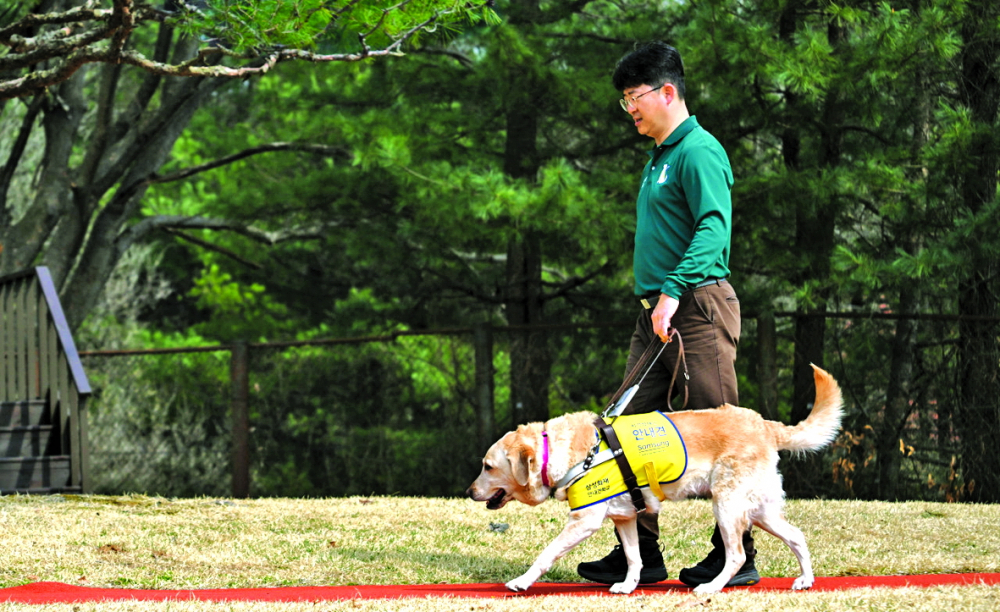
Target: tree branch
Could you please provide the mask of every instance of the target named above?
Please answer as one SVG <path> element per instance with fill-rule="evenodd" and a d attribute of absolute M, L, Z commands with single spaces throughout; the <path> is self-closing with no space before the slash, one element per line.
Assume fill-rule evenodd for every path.
<path fill-rule="evenodd" d="M 181 239 L 226 256 L 248 267 L 258 270 L 263 270 L 263 265 L 246 259 L 232 251 L 223 247 L 195 237 L 173 228 L 165 227 L 163 230 Z"/>
<path fill-rule="evenodd" d="M 270 246 L 289 240 L 322 240 L 323 234 L 321 229 L 305 231 L 267 232 L 242 223 L 229 220 L 199 217 L 161 215 L 146 218 L 131 227 L 122 234 L 117 241 L 120 249 L 124 250 L 156 231 L 164 231 L 183 240 L 229 257 L 249 267 L 260 270 L 264 266 L 243 257 L 231 250 L 182 231 L 203 229 L 222 231 L 232 231 L 260 243 Z"/>
<path fill-rule="evenodd" d="M 468 55 L 445 48 L 435 47 L 425 47 L 418 50 L 417 53 L 431 55 L 441 55 L 452 58 L 461 64 L 464 68 L 471 68 L 475 65 L 473 60 Z"/>
<path fill-rule="evenodd" d="M 196 99 L 210 94 L 212 90 L 222 86 L 223 81 L 189 80 L 173 89 L 171 95 L 160 101 L 160 107 L 153 119 L 143 122 L 143 128 L 120 153 L 117 158 L 89 188 L 92 195 L 100 197 L 126 175 L 126 171 L 151 143 L 161 135 L 178 117 L 183 115 L 190 104 L 199 104 Z M 148 184 L 151 175 L 141 175 L 139 179 L 131 177 L 136 183 Z"/>
<path fill-rule="evenodd" d="M 11 180 L 27 145 L 34 123 L 42 107 L 44 100 L 43 96 L 38 96 L 31 102 L 22 120 L 20 129 L 8 155 L 7 161 L 0 172 L 0 227 L 7 227 L 10 223 L 10 215 L 6 200 Z"/>
<path fill-rule="evenodd" d="M 275 232 L 268 232 L 243 223 L 227 219 L 171 215 L 158 215 L 145 218 L 122 233 L 118 240 L 120 247 L 126 248 L 158 230 L 168 230 L 175 233 L 181 230 L 199 230 L 232 231 L 264 245 L 271 246 L 291 240 L 318 240 L 324 238 L 323 228 L 305 230 L 299 229 Z"/>
<path fill-rule="evenodd" d="M 318 63 L 358 61 L 371 58 L 402 55 L 401 48 L 419 32 L 432 29 L 444 16 L 453 17 L 480 7 L 492 5 L 492 0 L 481 0 L 433 12 L 401 33 L 384 32 L 390 39 L 383 49 L 371 49 L 367 38 L 386 29 L 390 13 L 407 13 L 413 0 L 405 0 L 384 9 L 374 23 L 366 24 L 358 36 L 361 51 L 330 54 L 319 54 L 303 49 L 283 47 L 262 37 L 260 46 L 248 52 L 233 52 L 214 40 L 191 60 L 175 64 L 150 59 L 140 53 L 124 49 L 131 34 L 141 22 L 162 22 L 168 14 L 145 5 L 136 6 L 134 0 L 114 0 L 113 9 L 93 9 L 91 3 L 59 13 L 29 15 L 0 31 L 0 43 L 20 52 L 0 57 L 0 72 L 29 68 L 29 72 L 21 77 L 0 81 L 0 100 L 29 95 L 68 78 L 85 63 L 125 63 L 160 76 L 231 78 L 241 78 L 265 73 L 278 63 L 293 60 Z M 220 55 L 248 61 L 249 65 L 237 66 L 207 65 L 205 59 Z M 43 33 L 31 40 L 19 34 L 33 28 L 66 24 L 65 28 Z M 356 5 L 352 0 L 335 13 L 328 29 Z M 40 61 L 55 59 L 55 66 L 40 70 L 33 69 Z M 90 24 L 90 28 L 76 35 L 73 24 Z M 109 44 L 100 44 L 107 39 L 111 39 Z"/>
<path fill-rule="evenodd" d="M 0 83 L 0 100 L 31 95 L 50 86 L 69 79 L 78 69 L 86 63 L 111 60 L 107 52 L 97 52 L 86 49 L 81 49 L 70 54 L 65 59 L 49 69 L 30 73 L 22 77 Z"/>
<path fill-rule="evenodd" d="M 116 0 L 115 8 L 101 20 L 106 22 L 73 36 L 73 29 L 69 27 L 56 31 L 43 34 L 33 39 L 26 39 L 15 35 L 3 41 L 18 52 L 0 58 L 0 71 L 14 70 L 28 66 L 84 48 L 96 42 L 113 37 L 122 39 L 122 45 L 135 24 L 127 7 L 121 5 L 131 0 Z M 114 52 L 114 46 L 109 51 Z"/>
<path fill-rule="evenodd" d="M 573 277 L 566 282 L 558 285 L 558 290 L 543 297 L 544 300 L 549 300 L 562 297 L 568 294 L 574 289 L 583 285 L 589 282 L 600 275 L 605 274 L 613 270 L 614 266 L 612 261 L 608 260 L 598 268 L 585 276 Z"/>
<path fill-rule="evenodd" d="M 114 12 L 110 20 L 110 25 L 114 31 L 112 38 L 111 47 L 110 51 L 115 55 L 121 55 L 129 36 L 136 26 L 135 16 L 131 9 L 132 0 L 114 0 Z"/>
<path fill-rule="evenodd" d="M 0 28 L 0 44 L 12 46 L 11 39 L 21 32 L 46 25 L 54 25 L 104 20 L 114 10 L 90 8 L 93 2 L 89 2 L 83 6 L 75 7 L 59 13 L 37 14 L 31 14 L 4 28 Z M 131 0 L 126 0 L 127 4 L 132 4 Z"/>
<path fill-rule="evenodd" d="M 349 159 L 349 154 L 347 150 L 341 147 L 317 144 L 277 142 L 246 149 L 235 154 L 192 167 L 167 175 L 154 175 L 149 183 L 166 183 L 184 179 L 203 172 L 224 166 L 249 157 L 263 153 L 282 151 L 302 151 L 328 157 L 340 157 L 344 159 Z"/>

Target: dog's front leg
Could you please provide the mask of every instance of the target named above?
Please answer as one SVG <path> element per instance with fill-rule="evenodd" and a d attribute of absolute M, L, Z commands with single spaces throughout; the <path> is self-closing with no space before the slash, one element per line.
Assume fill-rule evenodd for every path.
<path fill-rule="evenodd" d="M 505 584 L 510 591 L 525 591 L 550 569 L 555 562 L 566 554 L 581 542 L 595 533 L 600 527 L 606 515 L 607 504 L 599 504 L 582 510 L 570 513 L 570 519 L 560 534 L 545 548 L 532 565 L 523 575 Z"/>
<path fill-rule="evenodd" d="M 627 572 L 624 581 L 612 585 L 610 592 L 617 594 L 631 594 L 638 585 L 641 571 L 643 567 L 639 547 L 639 543 L 635 515 L 631 518 L 626 520 L 615 519 L 615 523 L 627 561 Z"/>

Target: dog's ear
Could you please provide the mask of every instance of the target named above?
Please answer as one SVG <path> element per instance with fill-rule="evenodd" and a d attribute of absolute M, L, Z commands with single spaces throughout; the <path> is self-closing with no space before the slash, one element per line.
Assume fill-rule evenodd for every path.
<path fill-rule="evenodd" d="M 534 458 L 534 451 L 529 447 L 521 445 L 511 450 L 507 457 L 512 467 L 512 471 L 516 482 L 521 486 L 527 486 L 529 480 L 530 468 L 530 463 Z"/>

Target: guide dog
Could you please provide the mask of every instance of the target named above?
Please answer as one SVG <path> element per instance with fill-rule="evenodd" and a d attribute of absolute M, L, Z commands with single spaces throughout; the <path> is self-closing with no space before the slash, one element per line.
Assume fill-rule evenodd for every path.
<path fill-rule="evenodd" d="M 802 452 L 819 450 L 833 441 L 840 427 L 843 400 L 840 387 L 830 374 L 813 365 L 816 390 L 815 403 L 808 418 L 793 427 L 763 419 L 757 412 L 727 404 L 714 409 L 668 413 L 681 435 L 688 454 L 687 469 L 680 478 L 661 487 L 668 500 L 678 501 L 692 495 L 712 495 L 714 515 L 725 544 L 726 566 L 714 580 L 694 588 L 698 594 L 718 593 L 746 561 L 741 536 L 753 524 L 781 539 L 797 557 L 801 572 L 791 589 L 809 589 L 815 582 L 809 552 L 802 532 L 787 521 L 783 513 L 784 493 L 778 468 L 779 450 Z M 585 460 L 595 443 L 594 413 L 577 411 L 542 423 L 524 424 L 492 445 L 482 461 L 482 471 L 466 492 L 470 498 L 496 511 L 512 500 L 535 506 L 552 496 L 561 501 L 567 500 L 566 486 L 557 489 L 556 484 L 573 466 Z M 612 585 L 611 593 L 629 594 L 636 588 L 642 566 L 639 551 L 635 508 L 627 493 L 571 512 L 567 524 L 524 574 L 504 585 L 511 591 L 526 591 L 559 559 L 599 529 L 606 517 L 611 519 L 618 530 L 628 565 L 625 581 Z M 642 491 L 648 511 L 659 512 L 660 500 L 645 487 Z"/>

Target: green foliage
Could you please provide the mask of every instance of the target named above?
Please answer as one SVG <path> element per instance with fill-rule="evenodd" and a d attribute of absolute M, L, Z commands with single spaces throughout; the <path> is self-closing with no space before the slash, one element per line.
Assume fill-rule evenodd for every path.
<path fill-rule="evenodd" d="M 252 398 L 255 454 L 254 489 L 258 495 L 320 496 L 369 493 L 377 491 L 405 494 L 424 494 L 421 490 L 449 496 L 461 493 L 481 451 L 467 433 L 475 428 L 468 402 L 469 372 L 459 366 L 470 359 L 467 344 L 442 338 L 405 338 L 389 345 L 372 345 L 337 350 L 325 347 L 304 348 L 280 353 L 254 353 Z"/>
<path fill-rule="evenodd" d="M 338 66 L 278 65 L 268 78 L 224 87 L 175 146 L 166 172 L 187 168 L 237 151 L 278 141 L 327 145 L 323 156 L 300 150 L 251 156 L 180 183 L 155 184 L 144 202 L 146 214 L 222 218 L 258 231 L 190 232 L 215 250 L 190 241 L 173 245 L 164 267 L 179 287 L 181 317 L 158 320 L 150 344 L 251 339 L 316 339 L 505 321 L 507 245 L 526 236 L 540 236 L 546 320 L 558 323 L 629 322 L 634 194 L 649 143 L 634 134 L 608 81 L 615 60 L 638 39 L 663 38 L 681 48 L 686 63 L 689 110 L 726 146 L 736 175 L 732 267 L 745 315 L 774 310 L 821 309 L 864 313 L 896 311 L 907 288 L 918 288 L 908 308 L 923 313 L 955 313 L 958 287 L 968 280 L 972 263 L 987 261 L 999 251 L 997 198 L 969 207 L 963 196 L 969 172 L 984 158 L 976 143 L 995 140 L 997 128 L 960 103 L 965 28 L 976 18 L 961 0 L 923 0 L 902 6 L 889 3 L 713 0 L 699 3 L 589 2 L 583 12 L 566 3 L 544 3 L 530 16 L 518 2 L 499 3 L 504 21 L 471 21 L 464 32 L 427 32 L 403 59 Z M 468 368 L 472 351 L 467 338 L 417 338 L 335 355 L 312 349 L 271 358 L 261 376 L 257 480 L 268 493 L 403 492 L 397 471 L 367 471 L 363 460 L 418 469 L 421 458 L 441 456 L 440 437 L 458 441 L 462 462 L 479 454 L 467 439 L 475 424 Z M 824 328 L 820 347 L 850 391 L 848 427 L 852 435 L 900 430 L 907 441 L 933 431 L 938 407 L 960 401 L 954 393 L 957 331 L 930 324 L 905 340 L 892 324 L 835 321 Z M 330 2 L 218 3 L 224 17 L 210 34 L 242 48 L 316 42 L 319 49 L 357 49 L 357 34 L 377 29 L 387 37 L 457 3 L 406 3 L 406 11 L 381 12 L 392 3 L 357 4 L 341 15 Z M 548 391 L 551 414 L 599 407 L 620 381 L 628 331 L 612 328 L 547 339 L 554 365 Z M 510 109 L 537 110 L 536 173 L 515 179 L 504 166 Z M 905 425 L 884 423 L 889 364 L 901 354 L 912 355 L 912 413 Z M 779 322 L 779 413 L 789 418 L 796 329 L 788 319 Z M 748 324 L 739 362 L 742 401 L 753 407 L 759 395 L 752 324 Z M 508 426 L 509 349 L 503 336 L 496 349 L 498 423 Z M 951 462 L 943 428 L 938 448 L 907 461 L 908 478 Z M 875 433 L 860 444 L 842 440 L 838 458 L 859 465 L 874 461 Z M 876 496 L 876 470 L 854 472 L 851 487 L 821 492 Z M 442 495 L 456 491 L 464 466 L 427 480 Z M 914 496 L 935 495 L 912 481 L 907 492 Z"/>
<path fill-rule="evenodd" d="M 230 394 L 228 352 L 202 352 L 114 358 L 95 358 L 84 363 L 95 394 L 88 404 L 89 448 L 94 490 L 98 492 L 139 492 L 181 497 L 227 494 L 231 492 L 230 423 L 228 407 Z M 184 346 L 204 346 L 204 340 L 195 336 L 155 333 L 141 334 L 136 344 L 148 348 L 176 348 Z"/>
<path fill-rule="evenodd" d="M 329 0 L 210 0 L 203 9 L 189 3 L 179 3 L 182 8 L 169 21 L 186 34 L 213 41 L 236 54 L 253 54 L 285 48 L 311 50 L 323 45 L 332 45 L 335 51 L 363 50 L 368 45 L 385 46 L 422 24 L 439 24 L 445 28 L 453 28 L 462 20 L 496 22 L 496 16 L 488 6 L 452 0 L 370 0 L 363 2 L 337 2 Z"/>
<path fill-rule="evenodd" d="M 286 336 L 296 328 L 287 325 L 287 308 L 267 294 L 265 286 L 258 284 L 242 285 L 236 282 L 230 274 L 221 271 L 217 264 L 212 264 L 196 278 L 190 293 L 196 300 L 196 305 L 210 313 L 207 321 L 194 326 L 191 331 L 226 342 L 241 340 L 265 341 L 270 337 Z"/>
<path fill-rule="evenodd" d="M 0 27 L 6 27 L 22 18 L 31 11 L 32 5 L 28 2 L 24 2 L 12 0 L 5 3 L 4 7 L 0 9 Z"/>
<path fill-rule="evenodd" d="M 275 0 L 225 0 L 211 3 L 205 17 L 210 18 L 216 29 L 210 31 L 213 37 L 226 39 L 237 52 L 264 43 L 270 46 L 287 46 L 301 48 L 313 48 L 315 39 L 329 27 L 334 19 L 334 15 L 324 0 L 295 0 L 291 2 Z"/>

